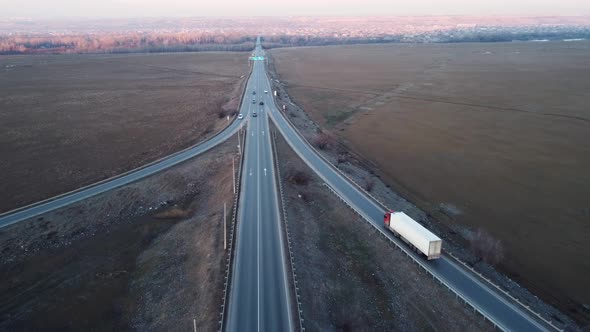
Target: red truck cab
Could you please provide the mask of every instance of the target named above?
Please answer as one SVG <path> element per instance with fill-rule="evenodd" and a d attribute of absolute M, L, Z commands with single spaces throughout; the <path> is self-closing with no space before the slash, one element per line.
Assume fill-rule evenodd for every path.
<path fill-rule="evenodd" d="M 390 225 L 391 214 L 395 212 L 396 211 L 391 210 L 391 211 L 385 213 L 384 218 L 384 224 L 388 229 Z"/>

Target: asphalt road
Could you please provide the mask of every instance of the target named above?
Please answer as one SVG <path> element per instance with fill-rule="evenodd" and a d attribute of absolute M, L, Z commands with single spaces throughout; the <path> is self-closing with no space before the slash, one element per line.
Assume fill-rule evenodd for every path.
<path fill-rule="evenodd" d="M 319 156 L 316 152 L 298 133 L 286 119 L 284 115 L 274 103 L 269 100 L 270 111 L 269 115 L 289 144 L 304 161 L 339 195 L 360 214 L 374 225 L 384 234 L 404 249 L 415 260 L 461 295 L 474 306 L 478 308 L 494 321 L 497 326 L 505 330 L 514 331 L 547 331 L 547 327 L 531 317 L 524 308 L 510 303 L 503 297 L 493 290 L 492 286 L 483 282 L 470 272 L 456 264 L 452 259 L 444 256 L 438 260 L 428 261 L 422 256 L 411 250 L 400 240 L 384 229 L 383 224 L 383 217 L 385 210 L 372 199 Z M 271 90 L 268 76 L 262 89 Z M 260 68 L 255 68 L 257 75 Z"/>
<path fill-rule="evenodd" d="M 239 120 L 235 120 L 227 127 L 222 131 L 208 140 L 183 151 L 176 153 L 148 165 L 107 180 L 40 202 L 15 210 L 0 214 L 0 228 L 34 217 L 105 192 L 139 180 L 185 161 L 203 153 L 223 142 L 237 132 L 243 121 Z M 246 93 L 243 97 L 242 110 L 247 108 L 251 101 Z M 252 85 L 252 75 L 247 84 Z"/>
<path fill-rule="evenodd" d="M 291 304 L 284 246 L 279 209 L 276 179 L 268 125 L 268 116 L 264 106 L 259 105 L 259 101 L 271 102 L 270 94 L 264 94 L 262 87 L 266 79 L 263 62 L 255 60 L 252 76 L 256 85 L 248 84 L 248 91 L 250 109 L 244 113 L 248 121 L 240 197 L 238 213 L 236 240 L 236 251 L 232 271 L 232 278 L 230 282 L 230 292 L 225 330 L 230 331 L 292 331 Z M 254 109 L 258 114 L 257 118 L 252 116 Z M 252 97 L 256 98 L 256 104 L 251 103 Z M 258 46 L 256 53 L 263 53 Z M 258 94 L 252 95 L 254 89 Z"/>

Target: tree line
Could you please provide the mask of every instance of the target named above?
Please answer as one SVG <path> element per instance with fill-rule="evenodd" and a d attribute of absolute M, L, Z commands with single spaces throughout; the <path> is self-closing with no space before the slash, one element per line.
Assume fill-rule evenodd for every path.
<path fill-rule="evenodd" d="M 0 36 L 0 54 L 53 54 L 76 53 L 123 53 L 146 52 L 172 52 L 195 51 L 249 51 L 253 49 L 255 44 L 255 37 L 232 33 L 220 34 L 205 33 L 196 31 L 186 32 L 150 32 L 146 33 L 134 32 L 79 34 L 43 35 L 33 35 L 21 34 Z"/>
<path fill-rule="evenodd" d="M 76 53 L 129 53 L 162 52 L 215 51 L 250 51 L 254 48 L 256 36 L 246 31 L 234 30 L 208 32 L 196 30 L 186 31 L 113 32 L 91 33 L 31 34 L 10 34 L 0 35 L 0 54 L 53 54 Z M 581 38 L 590 40 L 590 27 L 492 27 L 488 29 L 475 28 L 440 30 L 413 34 L 395 33 L 371 33 L 348 36 L 323 33 L 275 33 L 263 37 L 263 48 L 357 44 L 390 43 L 421 43 L 502 42 L 521 40 L 547 39 L 552 40 Z"/>
<path fill-rule="evenodd" d="M 475 29 L 455 29 L 443 31 L 437 31 L 411 35 L 401 34 L 388 34 L 360 37 L 321 36 L 301 35 L 276 35 L 263 38 L 262 46 L 266 48 L 313 46 L 359 44 L 392 43 L 452 43 L 475 42 L 499 42 L 526 41 L 543 39 L 552 40 L 575 39 L 590 39 L 590 27 L 565 27 L 561 28 L 540 28 L 533 30 L 518 28 L 494 28 L 489 30 Z"/>

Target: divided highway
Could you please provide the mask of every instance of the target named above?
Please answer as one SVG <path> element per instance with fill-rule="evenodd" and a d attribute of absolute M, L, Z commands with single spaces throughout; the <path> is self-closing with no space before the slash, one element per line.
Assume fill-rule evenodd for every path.
<path fill-rule="evenodd" d="M 446 257 L 433 261 L 427 261 L 421 256 L 410 250 L 398 239 L 382 228 L 384 209 L 321 157 L 297 132 L 274 103 L 271 87 L 263 61 L 253 61 L 253 67 L 242 102 L 241 112 L 245 118 L 234 122 L 214 137 L 198 145 L 170 156 L 147 166 L 106 181 L 26 207 L 0 215 L 0 228 L 16 223 L 133 182 L 199 155 L 223 142 L 236 133 L 242 124 L 247 124 L 247 137 L 244 149 L 244 158 L 236 234 L 236 250 L 232 268 L 232 275 L 224 329 L 230 331 L 293 331 L 292 303 L 279 209 L 279 204 L 268 122 L 270 118 L 293 149 L 335 192 L 367 220 L 404 250 L 417 262 L 492 320 L 500 329 L 512 331 L 547 331 L 546 327 L 528 315 L 524 309 L 509 302 L 494 291 L 491 287 Z M 255 50 L 257 56 L 264 56 L 259 41 Z M 258 112 L 258 117 L 252 117 L 254 110 Z M 252 103 L 252 98 L 256 98 L 256 103 Z M 266 105 L 258 105 L 261 100 Z"/>
<path fill-rule="evenodd" d="M 265 104 L 273 101 L 271 96 L 263 92 L 266 80 L 263 61 L 254 61 L 253 77 L 255 84 L 248 84 L 247 94 L 256 100 L 249 111 L 247 136 L 242 171 L 242 181 L 238 211 L 235 258 L 232 268 L 232 276 L 230 284 L 230 292 L 225 330 L 230 331 L 293 331 L 293 325 L 289 281 L 287 275 L 286 256 L 282 232 L 274 165 L 269 130 L 268 113 L 264 105 L 258 105 L 262 100 Z M 262 53 L 258 44 L 255 53 Z M 257 111 L 257 117 L 253 116 L 253 111 Z M 256 90 L 256 95 L 251 94 Z"/>

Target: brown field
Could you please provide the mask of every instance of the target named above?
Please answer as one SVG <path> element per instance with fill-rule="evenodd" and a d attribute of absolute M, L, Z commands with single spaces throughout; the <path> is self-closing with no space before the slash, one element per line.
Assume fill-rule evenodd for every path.
<path fill-rule="evenodd" d="M 194 144 L 210 136 L 227 124 L 227 120 L 219 115 L 221 110 L 231 111 L 237 108 L 240 95 L 240 87 L 248 71 L 247 53 L 185 53 L 181 54 L 125 55 L 0 56 L 0 212 L 38 201 L 124 172 Z"/>
<path fill-rule="evenodd" d="M 446 213 L 443 223 L 462 226 L 467 232 L 483 228 L 503 243 L 505 255 L 499 267 L 538 295 L 571 307 L 572 302 L 590 305 L 590 253 L 587 249 L 590 235 L 590 112 L 587 105 L 590 100 L 590 42 L 531 43 L 343 46 L 335 47 L 278 49 L 272 52 L 281 81 L 287 83 L 289 93 L 316 122 L 338 134 L 350 148 L 377 165 L 379 174 L 396 190 L 430 213 Z M 574 304 L 575 310 L 586 310 Z"/>

